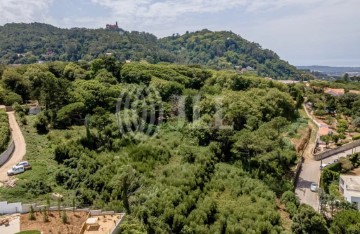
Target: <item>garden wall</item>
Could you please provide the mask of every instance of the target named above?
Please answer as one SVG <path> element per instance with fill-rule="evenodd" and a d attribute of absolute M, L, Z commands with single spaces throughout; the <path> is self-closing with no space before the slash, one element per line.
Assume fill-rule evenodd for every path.
<path fill-rule="evenodd" d="M 335 149 L 330 150 L 316 154 L 314 154 L 314 159 L 318 161 L 319 160 L 332 156 L 336 154 L 341 153 L 343 152 L 359 146 L 360 146 L 360 140 L 357 140 L 339 147 Z"/>
<path fill-rule="evenodd" d="M 0 215 L 7 214 L 21 213 L 22 211 L 22 204 L 20 202 L 16 203 L 9 203 L 6 201 L 2 201 L 4 202 L 0 202 Z"/>

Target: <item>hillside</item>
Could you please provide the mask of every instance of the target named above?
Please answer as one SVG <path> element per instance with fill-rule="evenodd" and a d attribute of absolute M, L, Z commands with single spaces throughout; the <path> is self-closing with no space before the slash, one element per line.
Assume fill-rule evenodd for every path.
<path fill-rule="evenodd" d="M 14 64 L 18 63 L 25 64 L 34 63 L 40 60 L 45 61 L 67 61 L 90 60 L 106 53 L 112 53 L 118 59 L 123 61 L 127 59 L 138 60 L 145 59 L 151 62 L 157 62 L 161 61 L 170 62 L 174 61 L 173 55 L 163 50 L 159 49 L 156 37 L 152 34 L 141 32 L 125 32 L 122 34 L 116 31 L 111 31 L 103 29 L 88 29 L 82 28 L 62 29 L 46 24 L 39 23 L 23 24 L 16 24 L 12 23 L 0 27 L 0 62 L 6 64 Z"/>
<path fill-rule="evenodd" d="M 182 64 L 196 64 L 205 65 L 217 69 L 239 69 L 249 67 L 256 69 L 259 75 L 282 79 L 301 79 L 300 72 L 294 67 L 279 58 L 277 54 L 267 49 L 262 49 L 260 45 L 246 40 L 231 32 L 212 32 L 208 30 L 204 30 L 183 35 L 176 35 L 158 40 L 153 34 L 141 32 L 113 31 L 102 29 L 87 29 L 83 28 L 63 29 L 54 27 L 46 24 L 34 23 L 30 24 L 8 24 L 0 27 L 0 63 L 7 64 L 27 64 L 39 61 L 73 61 L 84 60 L 88 61 L 110 52 L 120 61 L 131 60 L 136 61 L 145 60 L 151 63 L 166 62 L 176 62 Z"/>
<path fill-rule="evenodd" d="M 261 76 L 269 76 L 274 78 L 291 79 L 300 79 L 301 77 L 299 72 L 295 67 L 280 59 L 278 55 L 272 51 L 267 49 L 262 49 L 260 45 L 256 43 L 247 41 L 240 36 L 234 33 L 225 31 L 218 32 L 214 32 L 207 30 L 204 30 L 192 33 L 187 33 L 181 36 L 178 35 L 161 39 L 160 40 L 161 49 L 163 48 L 173 52 L 185 61 L 181 61 L 183 62 L 191 64 L 201 64 L 220 69 L 229 69 L 235 66 L 244 68 L 249 66 L 256 69 Z"/>
<path fill-rule="evenodd" d="M 27 153 L 25 157 L 32 165 L 33 169 L 17 176 L 16 187 L 0 187 L 0 200 L 45 203 L 48 196 L 54 192 L 64 195 L 64 204 L 71 204 L 74 199 L 76 206 L 127 212 L 126 220 L 121 225 L 122 233 L 232 233 L 235 229 L 242 233 L 281 233 L 285 231 L 276 201 L 286 191 L 284 204 L 289 212 L 296 212 L 298 204 L 292 191 L 292 168 L 298 160 L 291 138 L 300 136 L 300 130 L 306 128 L 306 121 L 298 117 L 297 109 L 302 103 L 302 84 L 290 86 L 270 80 L 261 78 L 252 73 L 239 74 L 233 71 L 220 71 L 192 66 L 169 64 L 128 63 L 122 64 L 109 56 L 80 64 L 59 62 L 6 67 L 2 74 L 0 83 L 6 92 L 4 97 L 9 103 L 28 99 L 39 100 L 43 111 L 36 116 L 30 115 L 25 107 L 14 103 L 27 145 Z"/>

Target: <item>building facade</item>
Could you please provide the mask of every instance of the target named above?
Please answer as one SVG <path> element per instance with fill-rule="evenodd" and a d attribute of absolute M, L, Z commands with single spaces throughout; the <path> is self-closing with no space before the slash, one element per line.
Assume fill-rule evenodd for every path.
<path fill-rule="evenodd" d="M 356 205 L 357 209 L 360 210 L 360 176 L 342 175 L 340 177 L 339 183 L 339 187 L 340 191 L 344 197 L 347 201 Z"/>

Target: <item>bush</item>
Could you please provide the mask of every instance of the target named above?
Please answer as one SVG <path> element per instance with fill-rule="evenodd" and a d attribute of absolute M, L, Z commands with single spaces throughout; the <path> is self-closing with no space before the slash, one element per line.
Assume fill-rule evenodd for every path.
<path fill-rule="evenodd" d="M 47 134 L 49 131 L 49 122 L 47 117 L 42 113 L 41 112 L 38 116 L 36 121 L 35 122 L 34 126 L 39 134 Z"/>
<path fill-rule="evenodd" d="M 353 136 L 352 139 L 355 140 L 360 140 L 360 135 L 355 135 L 357 136 Z"/>
<path fill-rule="evenodd" d="M 294 215 L 293 219 L 293 223 L 291 227 L 292 230 L 294 234 L 312 233 L 313 234 L 325 234 L 329 233 L 328 229 L 327 228 L 325 219 L 311 207 L 308 205 L 302 204 L 299 208 L 297 213 Z"/>
<path fill-rule="evenodd" d="M 286 210 L 289 214 L 291 218 L 296 214 L 297 210 L 297 205 L 292 202 L 287 202 L 286 205 Z"/>
<path fill-rule="evenodd" d="M 291 191 L 287 191 L 283 193 L 281 198 L 281 202 L 286 205 L 290 202 L 291 203 L 293 203 L 297 207 L 299 204 L 299 202 L 295 195 L 295 193 Z"/>
<path fill-rule="evenodd" d="M 23 125 L 27 125 L 27 120 L 25 116 L 21 116 L 20 119 L 21 124 Z"/>
<path fill-rule="evenodd" d="M 34 214 L 34 211 L 33 206 L 30 206 L 29 219 L 30 220 L 36 220 L 36 218 Z"/>
<path fill-rule="evenodd" d="M 43 181 L 41 180 L 36 181 L 32 180 L 31 181 L 27 181 L 23 186 L 26 190 L 27 188 L 28 193 L 36 196 L 46 194 L 52 192 L 52 190 L 50 186 Z"/>
<path fill-rule="evenodd" d="M 8 121 L 8 117 L 4 110 L 0 110 L 0 152 L 4 151 L 7 147 L 8 143 L 10 139 L 10 133 Z"/>
<path fill-rule="evenodd" d="M 345 210 L 347 211 L 342 211 L 336 214 L 331 225 L 331 226 L 330 230 L 335 234 L 344 234 L 359 233 L 360 227 L 360 212 L 352 210 Z"/>
<path fill-rule="evenodd" d="M 13 92 L 9 92 L 5 95 L 4 100 L 4 104 L 8 106 L 12 106 L 15 103 L 22 103 L 22 101 L 23 101 L 21 96 Z"/>
<path fill-rule="evenodd" d="M 65 210 L 63 210 L 62 215 L 62 221 L 64 224 L 68 223 L 68 220 L 67 215 Z"/>

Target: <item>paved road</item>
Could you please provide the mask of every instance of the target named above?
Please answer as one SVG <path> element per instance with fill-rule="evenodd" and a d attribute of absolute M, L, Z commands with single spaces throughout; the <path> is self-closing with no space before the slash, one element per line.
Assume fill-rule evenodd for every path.
<path fill-rule="evenodd" d="M 23 135 L 19 126 L 16 120 L 14 112 L 7 112 L 9 120 L 9 124 L 11 129 L 12 138 L 14 142 L 15 146 L 15 149 L 13 153 L 9 159 L 5 164 L 0 167 L 0 181 L 4 181 L 8 180 L 7 172 L 12 166 L 16 164 L 22 160 L 26 152 L 26 144 Z"/>
<path fill-rule="evenodd" d="M 319 201 L 317 192 L 311 192 L 310 187 L 311 183 L 315 182 L 315 183 L 319 184 L 320 176 L 321 172 L 320 167 L 321 164 L 333 163 L 335 159 L 346 156 L 355 152 L 360 152 L 360 146 L 350 150 L 332 156 L 322 160 L 323 161 L 317 161 L 313 159 L 312 151 L 315 145 L 315 141 L 314 140 L 317 134 L 317 129 L 313 122 L 309 121 L 309 125 L 313 130 L 312 137 L 307 147 L 304 152 L 304 160 L 300 174 L 297 183 L 295 192 L 297 195 L 301 203 L 307 204 L 311 206 L 316 210 L 320 209 L 319 208 Z M 305 107 L 306 114 L 311 118 L 312 117 L 307 111 Z M 318 125 L 317 120 L 313 121 Z"/>

